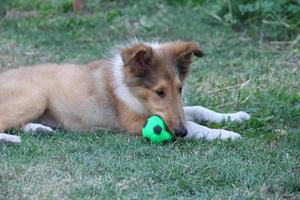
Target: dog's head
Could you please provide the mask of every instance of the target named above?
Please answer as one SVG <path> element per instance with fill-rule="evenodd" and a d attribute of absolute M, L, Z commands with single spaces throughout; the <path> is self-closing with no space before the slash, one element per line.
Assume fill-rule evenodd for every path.
<path fill-rule="evenodd" d="M 192 61 L 192 55 L 199 57 L 203 55 L 202 51 L 196 42 L 192 42 L 174 41 L 176 42 L 171 42 L 159 44 L 137 43 L 129 47 L 121 49 L 121 56 L 125 67 L 123 68 L 125 76 L 125 81 L 134 95 L 141 101 L 142 101 L 148 112 L 152 115 L 158 115 L 163 118 L 171 132 L 175 133 L 176 136 L 184 137 L 187 133 L 185 117 L 181 95 L 183 85 L 186 77 L 189 71 L 189 67 Z"/>

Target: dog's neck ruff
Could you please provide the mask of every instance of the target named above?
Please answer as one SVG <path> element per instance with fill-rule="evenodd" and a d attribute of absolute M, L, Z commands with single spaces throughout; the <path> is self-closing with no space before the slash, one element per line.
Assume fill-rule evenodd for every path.
<path fill-rule="evenodd" d="M 114 90 L 115 94 L 121 101 L 127 105 L 129 109 L 140 114 L 144 114 L 146 113 L 146 109 L 144 105 L 142 103 L 137 97 L 133 95 L 129 88 L 124 82 L 123 66 L 123 62 L 121 57 L 122 56 L 118 55 L 113 59 L 113 66 L 114 86 Z"/>

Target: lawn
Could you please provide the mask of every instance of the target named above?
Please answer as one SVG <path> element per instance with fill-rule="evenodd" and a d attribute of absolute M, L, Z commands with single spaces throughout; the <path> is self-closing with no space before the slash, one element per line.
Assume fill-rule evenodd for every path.
<path fill-rule="evenodd" d="M 10 10 L 0 18 L 0 71 L 23 65 L 50 62 L 86 63 L 102 57 L 114 45 L 135 36 L 142 39 L 164 41 L 177 39 L 198 41 L 207 56 L 195 60 L 185 91 L 184 100 L 187 105 L 202 105 L 218 111 L 229 112 L 243 110 L 251 113 L 252 119 L 244 123 L 206 124 L 211 127 L 221 127 L 241 133 L 245 140 L 232 142 L 179 139 L 172 143 L 164 145 L 151 145 L 129 135 L 112 132 L 68 133 L 59 132 L 53 136 L 22 134 L 23 143 L 18 146 L 0 143 L 0 199 L 300 199 L 300 68 L 299 41 L 289 42 L 264 40 L 265 31 L 258 29 L 244 28 L 237 31 L 226 25 L 215 21 L 199 7 L 187 5 L 176 5 L 160 1 L 96 1 L 88 0 L 84 13 L 74 14 L 70 11 L 71 5 L 69 0 L 32 0 L 12 0 L 9 6 L 0 5 L 0 13 L 5 9 Z"/>

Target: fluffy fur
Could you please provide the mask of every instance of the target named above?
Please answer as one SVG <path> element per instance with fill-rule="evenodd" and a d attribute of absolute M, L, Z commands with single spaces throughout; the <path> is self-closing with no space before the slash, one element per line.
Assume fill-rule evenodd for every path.
<path fill-rule="evenodd" d="M 138 136 L 146 119 L 152 115 L 158 115 L 163 118 L 171 132 L 178 136 L 192 138 L 205 138 L 211 140 L 218 138 L 225 139 L 235 139 L 240 137 L 238 133 L 216 129 L 211 129 L 194 123 L 203 120 L 218 122 L 229 120 L 238 121 L 246 120 L 251 117 L 245 112 L 240 112 L 228 114 L 218 113 L 199 106 L 189 107 L 184 108 L 181 96 L 181 91 L 192 60 L 192 55 L 200 57 L 204 54 L 196 42 L 188 42 L 178 41 L 162 43 L 153 42 L 149 43 L 134 41 L 129 45 L 117 48 L 114 52 L 112 58 L 99 60 L 86 65 L 64 64 L 50 64 L 22 67 L 5 72 L 0 75 L 0 141 L 16 143 L 22 142 L 19 137 L 3 133 L 12 128 L 19 128 L 26 132 L 34 132 L 43 130 L 50 133 L 57 128 L 73 130 L 101 129 L 121 129 Z"/>

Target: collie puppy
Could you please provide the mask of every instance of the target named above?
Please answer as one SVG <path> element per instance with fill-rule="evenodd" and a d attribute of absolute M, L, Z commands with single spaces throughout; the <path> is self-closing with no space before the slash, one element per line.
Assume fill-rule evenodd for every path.
<path fill-rule="evenodd" d="M 202 120 L 219 123 L 226 120 L 239 121 L 247 120 L 251 117 L 246 112 L 226 113 L 218 113 L 200 106 L 192 106 L 184 107 L 181 95 L 183 85 L 189 71 L 189 67 L 192 61 L 192 56 L 201 57 L 203 52 L 196 42 L 175 41 L 163 43 L 150 43 L 135 41 L 128 45 L 117 48 L 110 59 L 103 59 L 86 65 L 66 64 L 50 64 L 22 67 L 6 71 L 0 75 L 0 141 L 15 143 L 21 143 L 20 136 L 10 135 L 4 132 L 10 129 L 17 128 L 27 132 L 53 132 L 57 127 L 68 130 L 84 131 L 90 129 L 115 129 L 124 130 L 134 135 L 140 135 L 143 126 L 147 118 L 153 115 L 158 115 L 165 121 L 169 130 L 177 137 L 216 139 L 236 139 L 242 137 L 237 133 L 221 129 L 212 129 L 196 124 Z"/>

